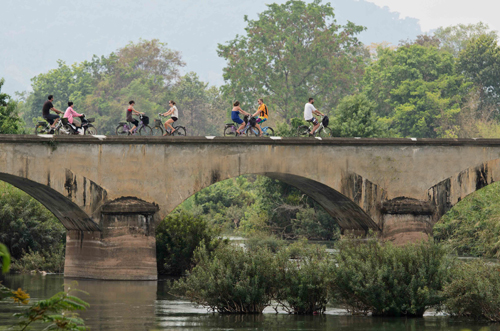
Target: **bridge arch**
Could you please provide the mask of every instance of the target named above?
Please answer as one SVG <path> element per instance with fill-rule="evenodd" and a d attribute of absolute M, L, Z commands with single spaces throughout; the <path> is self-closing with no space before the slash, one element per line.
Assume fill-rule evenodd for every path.
<path fill-rule="evenodd" d="M 100 231 L 99 225 L 92 220 L 83 210 L 67 197 L 48 186 L 22 177 L 4 173 L 0 173 L 0 180 L 10 184 L 23 191 L 38 201 L 43 205 L 58 218 L 67 230 L 90 231 Z"/>
<path fill-rule="evenodd" d="M 205 185 L 199 185 L 196 190 L 188 192 L 191 193 L 183 199 L 168 212 L 170 212 L 190 197 L 204 189 L 216 183 L 243 175 L 259 175 L 280 181 L 296 188 L 318 203 L 335 221 L 343 231 L 353 231 L 357 234 L 363 235 L 370 231 L 380 231 L 378 224 L 355 202 L 351 199 L 337 190 L 316 180 L 303 176 L 288 173 L 274 172 L 261 172 L 241 174 L 234 176 L 221 177 L 219 173 L 212 172 L 209 176 L 208 180 L 204 181 Z M 159 221 L 163 220 L 165 214 L 161 214 Z"/>

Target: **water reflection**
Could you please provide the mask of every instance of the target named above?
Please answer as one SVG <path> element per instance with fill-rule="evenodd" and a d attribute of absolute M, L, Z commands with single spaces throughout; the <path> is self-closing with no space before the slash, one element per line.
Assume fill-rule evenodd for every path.
<path fill-rule="evenodd" d="M 171 330 L 175 329 L 204 331 L 209 330 L 329 330 L 362 331 L 369 330 L 380 331 L 419 330 L 441 331 L 446 330 L 457 331 L 466 329 L 476 331 L 500 331 L 500 327 L 475 323 L 463 320 L 456 320 L 443 316 L 428 316 L 417 319 L 393 318 L 378 318 L 342 315 L 342 310 L 330 308 L 325 316 L 297 316 L 282 314 L 276 315 L 270 307 L 262 315 L 230 315 L 208 314 L 205 309 L 194 307 L 190 302 L 173 297 L 168 294 L 168 285 L 166 281 L 155 282 L 147 281 L 112 281 L 78 280 L 80 289 L 88 292 L 90 296 L 80 296 L 92 305 L 89 310 L 81 314 L 92 330 Z M 4 283 L 11 288 L 21 287 L 28 290 L 34 300 L 47 298 L 61 290 L 63 284 L 73 281 L 58 275 L 39 276 L 27 275 L 9 275 Z M 14 324 L 16 320 L 11 315 L 23 308 L 0 303 L 0 327 Z"/>

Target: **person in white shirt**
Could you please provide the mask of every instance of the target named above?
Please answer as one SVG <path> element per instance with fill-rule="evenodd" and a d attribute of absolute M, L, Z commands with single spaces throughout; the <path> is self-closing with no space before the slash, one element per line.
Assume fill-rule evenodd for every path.
<path fill-rule="evenodd" d="M 320 124 L 317 119 L 312 115 L 323 116 L 325 115 L 323 114 L 316 109 L 313 104 L 314 104 L 314 100 L 313 98 L 309 98 L 309 102 L 305 104 L 304 114 L 304 118 L 307 122 L 311 122 L 314 126 L 312 131 L 311 131 L 310 135 L 314 135 L 314 134 L 318 128 L 319 128 Z"/>
<path fill-rule="evenodd" d="M 170 100 L 169 103 L 170 109 L 166 112 L 162 114 L 162 116 L 166 116 L 171 115 L 171 118 L 167 120 L 164 124 L 166 132 L 164 135 L 165 136 L 169 134 L 171 135 L 172 134 L 176 131 L 172 126 L 171 124 L 178 120 L 178 110 L 176 106 L 176 103 L 172 100 Z M 170 133 L 168 131 L 169 127 L 171 129 Z"/>

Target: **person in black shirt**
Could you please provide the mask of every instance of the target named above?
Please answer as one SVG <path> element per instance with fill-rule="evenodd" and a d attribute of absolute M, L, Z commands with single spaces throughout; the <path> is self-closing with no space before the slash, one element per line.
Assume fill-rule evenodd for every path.
<path fill-rule="evenodd" d="M 63 112 L 59 110 L 58 110 L 54 107 L 52 102 L 54 101 L 53 95 L 49 95 L 47 100 L 44 104 L 42 110 L 42 115 L 45 120 L 50 124 L 53 130 L 55 126 L 60 119 L 59 115 L 50 114 L 50 109 L 58 114 L 62 114 Z"/>

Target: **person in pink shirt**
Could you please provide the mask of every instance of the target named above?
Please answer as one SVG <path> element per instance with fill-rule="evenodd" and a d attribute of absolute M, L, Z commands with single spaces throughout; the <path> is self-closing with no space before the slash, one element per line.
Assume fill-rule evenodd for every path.
<path fill-rule="evenodd" d="M 82 114 L 80 114 L 73 110 L 73 102 L 68 102 L 68 107 L 65 112 L 64 114 L 64 118 L 67 118 L 69 122 L 75 131 L 79 131 L 75 123 L 74 125 L 74 117 L 80 117 L 84 115 Z"/>

